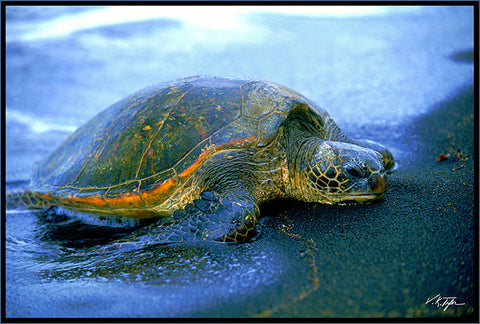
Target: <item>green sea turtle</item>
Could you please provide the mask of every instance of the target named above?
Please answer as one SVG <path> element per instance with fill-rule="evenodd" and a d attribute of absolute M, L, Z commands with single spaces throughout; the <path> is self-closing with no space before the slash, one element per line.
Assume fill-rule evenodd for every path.
<path fill-rule="evenodd" d="M 363 202 L 382 198 L 387 187 L 386 174 L 395 164 L 392 154 L 382 146 L 372 141 L 352 139 L 342 132 L 325 110 L 317 107 L 300 94 L 282 86 L 268 82 L 206 77 L 190 77 L 146 88 L 137 92 L 109 107 L 80 128 L 38 165 L 24 201 L 30 199 L 32 207 L 50 205 L 78 212 L 104 216 L 143 218 L 157 217 L 161 219 L 142 231 L 151 238 L 149 242 L 178 242 L 192 240 L 243 241 L 248 238 L 259 217 L 259 203 L 279 197 L 289 197 L 307 202 L 338 203 L 349 201 Z"/>

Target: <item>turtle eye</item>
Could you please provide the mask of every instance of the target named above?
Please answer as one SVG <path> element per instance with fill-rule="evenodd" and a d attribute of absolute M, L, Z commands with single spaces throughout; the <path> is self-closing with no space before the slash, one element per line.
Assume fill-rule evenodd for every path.
<path fill-rule="evenodd" d="M 361 176 L 359 171 L 354 168 L 347 168 L 346 172 L 351 176 L 355 178 L 360 178 Z"/>
<path fill-rule="evenodd" d="M 362 178 L 364 177 L 364 173 L 356 164 L 349 162 L 345 163 L 344 163 L 343 167 L 345 172 L 351 177 L 354 178 Z"/>

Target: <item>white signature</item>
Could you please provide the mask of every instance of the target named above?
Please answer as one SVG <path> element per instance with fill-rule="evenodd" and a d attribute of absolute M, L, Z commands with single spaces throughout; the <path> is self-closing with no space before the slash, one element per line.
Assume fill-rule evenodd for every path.
<path fill-rule="evenodd" d="M 430 304 L 434 305 L 438 308 L 443 306 L 443 311 L 445 311 L 451 306 L 461 306 L 466 304 L 464 303 L 457 303 L 456 298 L 458 297 L 443 297 L 439 294 L 437 294 L 437 295 L 431 298 L 427 298 L 427 300 L 424 304 Z"/>

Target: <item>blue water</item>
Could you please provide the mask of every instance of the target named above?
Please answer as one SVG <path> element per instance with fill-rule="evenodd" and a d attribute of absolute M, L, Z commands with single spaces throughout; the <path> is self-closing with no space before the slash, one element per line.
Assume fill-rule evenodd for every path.
<path fill-rule="evenodd" d="M 400 158 L 402 154 L 395 146 L 395 137 L 403 136 L 395 128 L 419 116 L 473 82 L 473 65 L 454 62 L 451 58 L 456 52 L 473 49 L 473 9 L 469 7 L 315 7 L 234 7 L 64 7 L 6 6 L 6 172 L 7 190 L 23 189 L 28 182 L 33 166 L 78 127 L 115 101 L 150 84 L 192 75 L 215 75 L 269 80 L 294 89 L 328 110 L 340 125 L 355 135 L 385 141 Z M 215 316 L 216 305 L 224 305 L 241 295 L 243 299 L 255 301 L 255 294 L 276 291 L 275 284 L 295 269 L 282 253 L 282 246 L 270 246 L 264 236 L 256 240 L 263 248 L 259 254 L 251 245 L 231 246 L 203 245 L 175 246 L 111 256 L 69 257 L 63 246 L 48 236 L 53 226 L 40 221 L 31 211 L 10 208 L 7 212 L 6 234 L 7 316 L 19 317 L 92 316 L 184 316 L 210 308 Z M 302 283 L 292 291 L 302 291 Z M 240 311 L 228 314 L 246 315 Z"/>

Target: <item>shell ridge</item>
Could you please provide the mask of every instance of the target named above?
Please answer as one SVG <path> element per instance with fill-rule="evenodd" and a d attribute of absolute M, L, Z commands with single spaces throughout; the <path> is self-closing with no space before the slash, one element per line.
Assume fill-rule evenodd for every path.
<path fill-rule="evenodd" d="M 138 182 L 140 188 L 140 184 L 143 180 L 152 178 L 159 175 L 159 174 L 164 173 L 167 171 L 173 171 L 175 177 L 178 181 L 178 176 L 176 170 L 172 169 L 174 168 L 169 168 L 169 169 L 158 172 L 150 176 L 143 179 L 137 180 L 129 180 L 115 185 L 100 187 L 95 186 L 79 187 L 70 185 L 60 186 L 56 186 L 49 184 L 45 184 L 45 187 L 47 187 L 58 190 L 69 189 L 81 192 L 81 191 L 96 190 L 105 190 L 105 195 L 107 195 L 107 192 L 114 188 L 121 187 L 127 184 L 135 182 Z"/>
<path fill-rule="evenodd" d="M 240 85 L 239 87 L 242 99 L 241 104 L 241 115 L 243 118 L 244 114 L 244 92 L 242 88 L 244 86 L 250 83 L 254 83 L 256 81 L 251 80 L 251 81 L 246 82 Z"/>
<path fill-rule="evenodd" d="M 175 173 L 176 177 L 177 176 L 177 172 L 176 167 L 183 162 L 186 157 L 193 151 L 203 144 L 208 141 L 210 144 L 211 145 L 207 145 L 207 147 L 212 147 L 210 139 L 210 137 L 208 137 L 196 145 L 183 156 L 172 168 Z M 216 151 L 216 149 L 213 145 L 215 151 Z"/>
<path fill-rule="evenodd" d="M 152 136 L 147 147 L 142 155 L 137 171 L 135 175 L 135 179 L 137 179 L 143 163 L 144 158 L 149 150 L 150 150 L 152 144 L 154 140 L 157 136 L 160 131 L 163 127 L 165 123 L 165 122 L 171 114 L 173 110 L 179 103 L 183 98 L 189 91 L 188 89 L 187 91 L 182 94 L 175 103 L 171 107 L 168 113 L 166 114 L 154 135 L 155 136 Z"/>
<path fill-rule="evenodd" d="M 283 105 L 285 103 L 291 100 L 294 100 L 299 99 L 291 96 L 289 97 L 288 97 L 284 100 L 278 103 L 275 107 L 272 112 L 272 114 L 277 112 L 280 113 L 285 113 L 281 111 L 278 111 L 279 107 Z M 262 118 L 262 119 L 266 117 L 266 116 Z"/>
<path fill-rule="evenodd" d="M 173 172 L 173 179 L 174 177 L 177 182 L 179 179 L 176 172 L 173 167 L 156 173 L 147 177 L 143 178 L 137 181 L 144 181 L 149 179 L 154 178 L 163 173 L 167 174 L 171 172 Z M 159 183 L 157 182 L 165 178 L 160 178 L 162 179 L 158 179 L 153 183 Z"/>

